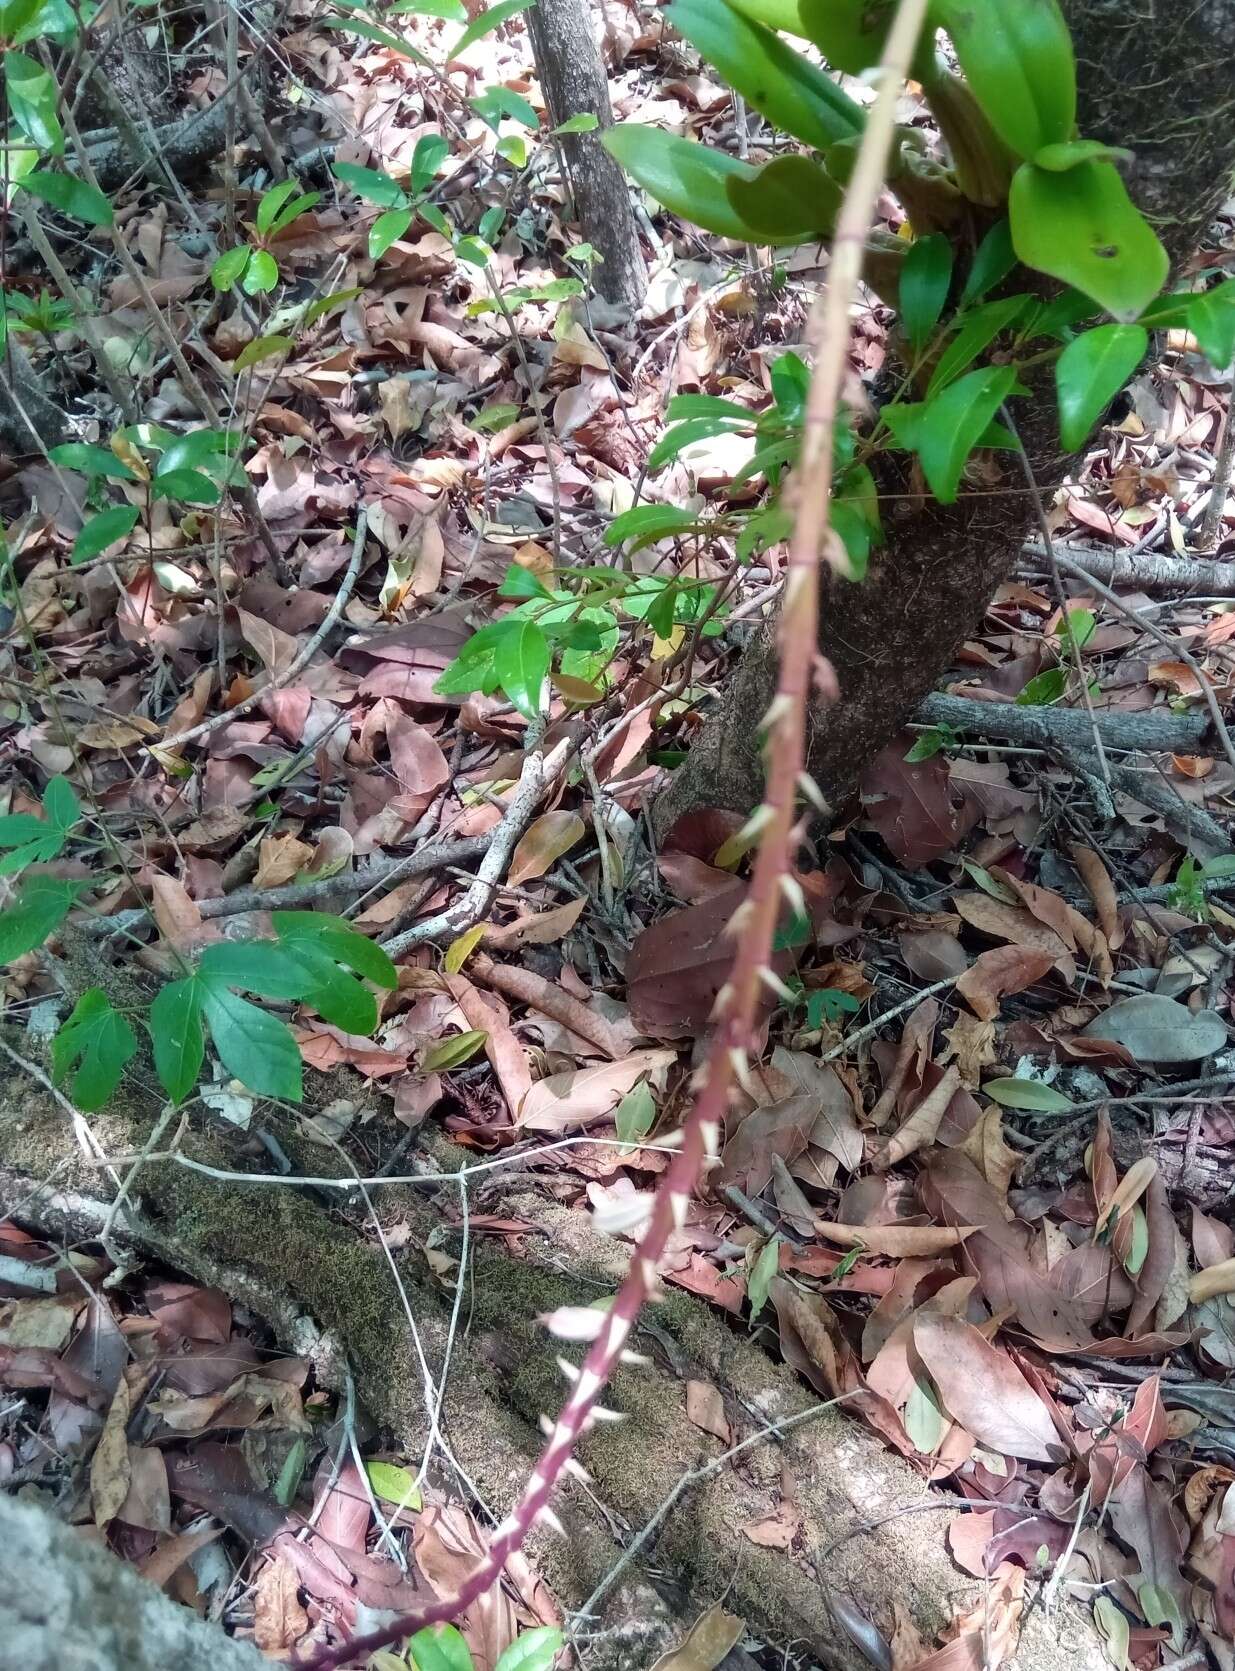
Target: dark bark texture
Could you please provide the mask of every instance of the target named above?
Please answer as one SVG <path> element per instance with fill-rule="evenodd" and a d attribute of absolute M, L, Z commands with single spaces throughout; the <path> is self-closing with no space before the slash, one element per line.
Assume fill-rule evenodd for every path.
<path fill-rule="evenodd" d="M 895 459 L 884 459 L 878 472 L 886 540 L 862 586 L 828 579 L 822 597 L 820 643 L 840 676 L 841 701 L 817 720 L 811 739 L 811 772 L 834 805 L 852 790 L 863 768 L 950 665 L 959 643 L 975 629 L 993 592 L 1018 556 L 1035 514 L 1016 457 L 992 453 L 980 490 L 964 492 L 957 506 L 943 508 L 924 496 Z M 1231 65 L 1235 58 L 1235 0 L 1184 5 L 1169 0 L 1064 0 L 1080 72 L 1080 133 L 1135 151 L 1127 181 L 1141 208 L 1150 216 L 1177 266 L 1195 247 L 1227 192 L 1235 163 L 1235 123 L 1228 119 L 1233 96 Z M 684 811 L 701 804 L 746 810 L 762 797 L 763 769 L 755 733 L 775 688 L 774 630 L 769 625 L 744 653 L 720 705 L 656 809 L 662 832 Z M 1048 503 L 1071 465 L 1057 445 L 1052 378 L 1039 377 L 1034 400 L 1017 402 L 1017 420 L 1042 497 Z M 1027 289 L 1034 281 L 1023 273 L 1010 284 Z"/>
<path fill-rule="evenodd" d="M 563 136 L 560 142 L 565 159 L 577 217 L 584 236 L 604 258 L 595 275 L 596 289 L 605 300 L 636 310 L 646 293 L 646 273 L 625 173 L 604 148 L 599 128 L 593 132 Z M 526 14 L 538 73 L 552 126 L 584 112 L 596 115 L 602 129 L 613 124 L 606 73 L 592 27 L 589 0 L 539 0 Z"/>

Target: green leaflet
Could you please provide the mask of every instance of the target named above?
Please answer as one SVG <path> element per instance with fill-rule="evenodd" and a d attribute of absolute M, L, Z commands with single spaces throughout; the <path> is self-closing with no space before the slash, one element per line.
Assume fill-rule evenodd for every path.
<path fill-rule="evenodd" d="M 949 504 L 955 502 L 964 465 L 1017 380 L 1014 366 L 980 368 L 963 376 L 926 403 L 917 443 L 919 455 L 929 485 L 940 503 Z"/>
<path fill-rule="evenodd" d="M 52 1060 L 54 1079 L 61 1085 L 68 1079 L 70 1099 L 83 1111 L 92 1112 L 102 1107 L 112 1095 L 128 1062 L 137 1051 L 137 1038 L 126 1018 L 114 1010 L 106 993 L 97 986 L 84 993 L 52 1041 Z"/>
<path fill-rule="evenodd" d="M 1081 449 L 1099 416 L 1136 370 L 1148 350 L 1148 333 L 1142 325 L 1114 324 L 1097 327 L 1077 337 L 1065 348 L 1055 366 L 1061 441 L 1070 452 Z"/>
<path fill-rule="evenodd" d="M 1165 249 L 1132 202 L 1116 169 L 1108 162 L 1090 160 L 1059 174 L 1024 163 L 1013 178 L 1009 202 L 1013 244 L 1021 262 L 1080 290 L 1122 322 L 1132 322 L 1160 291 L 1168 273 L 1168 259 Z"/>
<path fill-rule="evenodd" d="M 622 123 L 604 132 L 603 144 L 636 182 L 667 210 L 707 230 L 742 243 L 757 237 L 732 205 L 727 189 L 730 179 L 752 180 L 757 171 L 749 164 L 714 149 L 643 124 Z"/>
<path fill-rule="evenodd" d="M 1073 140 L 1076 117 L 1076 70 L 1069 29 L 1055 0 L 936 0 L 934 16 L 950 35 L 963 72 L 986 117 L 1005 144 L 1022 158 L 1031 159 L 1041 148 Z"/>
<path fill-rule="evenodd" d="M 726 188 L 733 207 L 758 239 L 775 244 L 790 244 L 830 233 L 840 206 L 842 190 L 819 165 L 803 155 L 785 155 L 758 168 L 753 179 L 730 178 Z"/>

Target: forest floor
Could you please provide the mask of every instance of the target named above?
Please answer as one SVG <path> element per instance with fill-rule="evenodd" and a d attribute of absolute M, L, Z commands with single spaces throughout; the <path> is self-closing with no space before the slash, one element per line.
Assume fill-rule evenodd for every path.
<path fill-rule="evenodd" d="M 604 1300 L 661 1174 L 729 954 L 726 926 L 743 893 L 740 818 L 702 809 L 657 840 L 649 808 L 756 624 L 776 604 L 781 548 L 741 561 L 728 518 L 758 499 L 749 432 L 664 444 L 675 397 L 713 395 L 763 411 L 822 277 L 818 250 L 773 268 L 662 216 L 641 225 L 651 269 L 647 300 L 634 320 L 593 296 L 518 18 L 480 36 L 441 71 L 356 26 L 358 14 L 293 3 L 265 36 L 241 33 L 234 147 L 118 189 L 115 243 L 51 223 L 54 246 L 90 309 L 21 336 L 38 388 L 67 416 L 60 449 L 9 449 L 2 482 L 12 579 L 0 648 L 0 741 L 9 813 L 43 816 L 47 784 L 70 783 L 96 836 L 96 852 L 43 867 L 56 877 L 111 879 L 65 928 L 7 965 L 0 1120 L 0 1483 L 83 1528 L 201 1614 L 287 1659 L 366 1620 L 451 1592 L 533 1467 L 539 1416 L 565 1387 L 536 1320 L 560 1306 Z M 563 1623 L 581 1665 L 673 1668 L 1235 1663 L 1235 747 L 1222 719 L 1235 680 L 1235 496 L 1208 516 L 1231 388 L 1184 335 L 1164 336 L 942 686 L 802 860 L 808 917 L 784 938 L 767 1051 L 663 1268 L 667 1298 L 638 1337 L 649 1367 L 622 1371 L 612 1401 L 631 1419 L 585 1442 L 591 1487 L 570 1486 L 568 1540 L 542 1535 L 461 1626 L 477 1671 L 491 1671 L 523 1631 Z M 307 1069 L 304 1102 L 254 1095 L 221 1067 L 175 1111 L 139 1051 L 119 1095 L 87 1117 L 53 1082 L 47 1036 L 85 990 L 142 995 L 206 947 L 269 933 L 269 911 L 314 905 L 385 945 L 399 963 L 371 1038 L 285 1006 Z M 697 527 L 632 543 L 635 571 L 699 600 L 692 615 L 623 614 L 557 676 L 542 736 L 506 694 L 436 688 L 476 627 L 560 569 L 615 563 L 611 519 L 640 503 L 688 510 Z M 604 42 L 618 116 L 736 143 L 730 94 L 644 8 L 605 7 Z M 212 33 L 175 37 L 160 22 L 133 70 L 168 127 L 236 91 Z M 242 431 L 245 492 L 212 504 L 151 493 L 150 460 L 204 420 Z M 419 141 L 443 135 L 431 197 L 451 226 L 413 220 L 376 260 L 368 254 L 381 203 L 352 190 L 338 164 L 407 178 Z M 267 241 L 273 286 L 210 282 L 219 253 L 243 243 L 278 162 L 317 197 Z M 855 320 L 850 403 L 859 410 L 879 384 L 892 315 L 872 301 Z M 461 23 L 403 18 L 430 64 L 443 65 Z M 144 424 L 112 441 L 122 418 L 100 373 L 96 340 Z M 10 241 L 6 283 L 34 296 L 38 256 Z M 1231 218 L 1214 226 L 1208 266 L 1235 265 Z"/>

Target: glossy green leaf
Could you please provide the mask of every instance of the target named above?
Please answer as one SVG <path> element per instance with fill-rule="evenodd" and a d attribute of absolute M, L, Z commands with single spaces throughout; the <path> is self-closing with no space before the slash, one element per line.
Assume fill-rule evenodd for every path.
<path fill-rule="evenodd" d="M 264 237 L 271 229 L 280 209 L 299 189 L 298 181 L 290 177 L 264 192 L 258 204 L 255 219 L 256 230 Z"/>
<path fill-rule="evenodd" d="M 419 1510 L 423 1504 L 421 1492 L 410 1469 L 384 1461 L 367 1461 L 364 1467 L 374 1495 L 383 1501 L 392 1504 L 398 1509 Z"/>
<path fill-rule="evenodd" d="M 923 346 L 937 325 L 947 299 L 953 268 L 953 251 L 951 241 L 940 233 L 915 240 L 911 245 L 902 268 L 898 293 L 901 321 L 906 337 L 916 351 Z"/>
<path fill-rule="evenodd" d="M 469 98 L 469 104 L 497 133 L 503 118 L 519 122 L 531 132 L 539 128 L 539 119 L 534 108 L 526 98 L 509 87 L 498 84 L 488 88 L 482 93 Z"/>
<path fill-rule="evenodd" d="M 452 22 L 467 22 L 467 11 L 461 0 L 396 0 L 388 9 L 390 13 L 398 15 L 409 14 L 439 18 Z"/>
<path fill-rule="evenodd" d="M 82 527 L 75 539 L 70 559 L 75 565 L 93 559 L 113 544 L 127 536 L 136 525 L 139 518 L 139 507 L 126 504 L 113 507 L 90 518 Z"/>
<path fill-rule="evenodd" d="M 756 422 L 757 415 L 749 408 L 740 402 L 717 396 L 696 394 L 674 395 L 667 405 L 666 416 L 669 423 L 698 418 L 716 418 L 727 424 L 751 426 Z"/>
<path fill-rule="evenodd" d="M 23 881 L 13 902 L 0 913 L 0 964 L 6 964 L 44 944 L 61 924 L 71 908 L 83 884 L 45 876 L 32 876 Z"/>
<path fill-rule="evenodd" d="M 431 68 L 429 60 L 405 39 L 366 19 L 354 17 L 335 17 L 321 19 L 326 26 L 370 40 L 426 68 Z"/>
<path fill-rule="evenodd" d="M 732 205 L 727 188 L 732 179 L 752 180 L 756 171 L 751 165 L 725 153 L 644 124 L 622 123 L 606 131 L 602 143 L 639 185 L 667 210 L 715 234 L 744 243 L 754 235 Z"/>
<path fill-rule="evenodd" d="M 730 178 L 726 187 L 731 204 L 758 240 L 778 244 L 797 243 L 814 236 L 822 237 L 832 232 L 843 191 L 817 163 L 798 153 L 776 158 L 756 169 L 753 179 Z"/>
<path fill-rule="evenodd" d="M 198 963 L 199 975 L 209 984 L 221 983 L 275 998 L 301 998 L 309 981 L 304 969 L 280 946 L 270 941 L 218 941 L 204 948 Z"/>
<path fill-rule="evenodd" d="M 1028 681 L 1016 698 L 1016 704 L 1023 706 L 1048 706 L 1062 699 L 1067 687 L 1067 673 L 1062 667 L 1054 667 L 1046 670 Z"/>
<path fill-rule="evenodd" d="M 371 259 L 379 259 L 391 246 L 407 232 L 413 220 L 414 211 L 410 208 L 384 210 L 371 225 L 368 236 L 368 252 Z"/>
<path fill-rule="evenodd" d="M 322 193 L 316 191 L 298 193 L 282 205 L 270 224 L 270 235 L 274 236 L 293 224 L 297 219 L 320 201 Z"/>
<path fill-rule="evenodd" d="M 1038 167 L 1055 172 L 1064 172 L 1083 162 L 1101 160 L 1114 162 L 1132 160 L 1132 151 L 1091 140 L 1077 139 L 1044 146 L 1030 159 Z"/>
<path fill-rule="evenodd" d="M 311 303 L 305 311 L 302 322 L 305 328 L 315 323 L 327 313 L 337 307 L 342 306 L 362 293 L 362 287 L 351 287 L 341 291 L 332 293 Z"/>
<path fill-rule="evenodd" d="M 505 1649 L 496 1662 L 494 1671 L 551 1671 L 563 1644 L 563 1631 L 557 1626 L 539 1626 L 522 1632 L 518 1638 Z"/>
<path fill-rule="evenodd" d="M 772 1236 L 763 1245 L 751 1266 L 747 1280 L 747 1296 L 749 1304 L 749 1322 L 753 1325 L 767 1302 L 771 1281 L 778 1275 L 781 1237 Z"/>
<path fill-rule="evenodd" d="M 720 73 L 721 77 L 773 125 L 819 150 L 859 133 L 864 123 L 863 112 L 820 67 L 813 65 L 772 32 L 722 0 L 674 0 L 666 12 L 670 21 Z"/>
<path fill-rule="evenodd" d="M 377 1026 L 378 1010 L 374 996 L 362 983 L 343 971 L 320 945 L 309 941 L 300 941 L 285 947 L 285 955 L 299 966 L 306 980 L 302 996 L 304 1003 L 317 1011 L 326 1021 L 352 1035 L 371 1035 Z"/>
<path fill-rule="evenodd" d="M 1015 295 L 979 305 L 967 314 L 957 319 L 958 329 L 941 354 L 932 373 L 928 387 L 928 397 L 938 393 L 971 365 L 1003 331 L 1008 330 L 1024 311 L 1029 301 L 1027 295 Z"/>
<path fill-rule="evenodd" d="M 691 445 L 718 435 L 735 432 L 736 426 L 717 417 L 702 417 L 674 424 L 669 428 L 649 454 L 647 462 L 647 472 L 654 475 Z"/>
<path fill-rule="evenodd" d="M 474 1671 L 472 1657 L 464 1639 L 457 1629 L 450 1625 L 440 1625 L 421 1630 L 412 1637 L 408 1645 L 410 1660 L 416 1671 Z"/>
<path fill-rule="evenodd" d="M 108 449 L 81 442 L 68 442 L 52 447 L 48 456 L 55 463 L 63 467 L 79 470 L 90 476 L 101 476 L 130 481 L 136 480 L 133 471 Z"/>
<path fill-rule="evenodd" d="M 950 504 L 956 500 L 965 463 L 1016 382 L 1015 367 L 985 367 L 964 375 L 926 403 L 918 445 L 919 457 L 930 488 L 941 503 Z"/>
<path fill-rule="evenodd" d="M 1066 450 L 1075 451 L 1081 449 L 1100 415 L 1126 383 L 1148 352 L 1148 333 L 1141 325 L 1111 324 L 1082 333 L 1065 348 L 1055 366 L 1061 440 Z"/>
<path fill-rule="evenodd" d="M 616 517 L 605 530 L 604 543 L 609 546 L 619 545 L 628 540 L 636 540 L 645 543 L 669 536 L 693 531 L 699 526 L 698 517 L 692 513 L 667 504 L 638 506 Z"/>
<path fill-rule="evenodd" d="M 57 115 L 58 91 L 54 77 L 47 70 L 23 53 L 11 50 L 4 54 L 4 78 L 10 114 L 19 129 L 42 154 L 60 156 L 64 149 L 64 135 Z"/>
<path fill-rule="evenodd" d="M 234 455 L 240 450 L 245 438 L 240 431 L 209 427 L 203 427 L 169 438 L 159 456 L 155 474 L 160 477 L 185 468 L 209 468 Z"/>
<path fill-rule="evenodd" d="M 214 505 L 221 500 L 222 494 L 217 484 L 199 470 L 179 469 L 156 475 L 150 485 L 153 498 L 172 499 L 191 504 Z"/>
<path fill-rule="evenodd" d="M 1214 288 L 1191 297 L 1186 304 L 1187 324 L 1203 352 L 1216 369 L 1226 369 L 1235 359 L 1235 277 L 1223 281 Z"/>
<path fill-rule="evenodd" d="M 1010 224 L 1005 216 L 991 227 L 976 250 L 961 293 L 960 306 L 965 308 L 980 300 L 1007 277 L 1016 265 L 1016 255 L 1012 245 Z"/>
<path fill-rule="evenodd" d="M 591 112 L 581 112 L 567 119 L 550 130 L 551 136 L 565 136 L 596 131 L 600 124 L 597 116 Z"/>
<path fill-rule="evenodd" d="M 879 63 L 896 7 L 865 0 L 796 0 L 799 24 L 833 69 L 849 75 L 859 75 Z M 933 29 L 921 49 L 933 58 Z"/>
<path fill-rule="evenodd" d="M 408 207 L 408 199 L 403 189 L 389 174 L 359 165 L 345 162 L 337 162 L 332 166 L 335 176 L 360 196 L 384 208 Z"/>
<path fill-rule="evenodd" d="M 240 279 L 248 265 L 252 252 L 248 245 L 239 245 L 222 253 L 212 265 L 210 275 L 212 287 L 219 292 L 227 290 Z"/>
<path fill-rule="evenodd" d="M 417 196 L 427 189 L 449 155 L 449 143 L 440 133 L 428 133 L 420 136 L 414 148 L 410 168 L 410 187 L 413 194 Z"/>
<path fill-rule="evenodd" d="M 279 940 L 286 945 L 306 943 L 320 947 L 333 961 L 387 990 L 396 990 L 398 983 L 398 971 L 383 948 L 355 929 L 346 919 L 322 911 L 274 911 L 272 915 L 272 923 Z"/>
<path fill-rule="evenodd" d="M 933 16 L 951 37 L 962 70 L 987 119 L 1005 144 L 1020 157 L 1029 158 L 1045 146 L 1072 140 L 1076 121 L 1076 72 L 1070 32 L 1056 0 L 935 0 Z"/>
<path fill-rule="evenodd" d="M 58 1085 L 68 1080 L 69 1099 L 87 1114 L 102 1108 L 111 1097 L 139 1043 L 128 1020 L 114 1009 L 106 993 L 96 986 L 83 994 L 52 1040 L 53 1077 Z"/>
<path fill-rule="evenodd" d="M 1013 1078 L 1001 1078 L 988 1081 L 981 1086 L 981 1092 L 1004 1107 L 1050 1113 L 1063 1113 L 1071 1111 L 1076 1105 L 1067 1097 L 1042 1081 Z"/>
<path fill-rule="evenodd" d="M 801 0 L 729 0 L 729 4 L 746 16 L 771 29 L 793 34 L 803 39 L 808 39 L 806 26 L 801 15 Z"/>
<path fill-rule="evenodd" d="M 19 183 L 23 188 L 64 213 L 96 227 L 108 227 L 114 223 L 114 213 L 110 202 L 98 189 L 73 175 L 37 170 L 25 175 Z"/>
<path fill-rule="evenodd" d="M 446 54 L 448 63 L 460 58 L 471 46 L 507 21 L 527 9 L 535 0 L 499 0 L 499 3 L 478 14 L 465 29 Z"/>
<path fill-rule="evenodd" d="M 216 1050 L 225 1070 L 256 1094 L 299 1102 L 302 1094 L 302 1059 L 292 1032 L 282 1020 L 233 992 L 229 986 L 198 976 L 202 1009 Z"/>
<path fill-rule="evenodd" d="M 500 597 L 516 600 L 540 599 L 552 600 L 555 596 L 535 572 L 516 563 L 512 563 L 508 567 L 497 592 Z"/>
<path fill-rule="evenodd" d="M 542 711 L 542 693 L 550 662 L 549 644 L 540 625 L 533 620 L 520 620 L 510 623 L 510 629 L 500 636 L 495 652 L 494 667 L 499 684 L 515 708 L 529 720 L 537 718 Z"/>
<path fill-rule="evenodd" d="M 1169 265 L 1165 249 L 1129 197 L 1125 185 L 1112 164 L 1088 161 L 1064 173 L 1053 173 L 1024 163 L 1013 178 L 1009 202 L 1013 242 L 1022 263 L 1072 286 L 1093 299 L 1120 321 L 1132 322 L 1164 286 Z"/>
<path fill-rule="evenodd" d="M 523 136 L 515 134 L 506 134 L 498 138 L 495 148 L 496 153 L 516 169 L 521 169 L 527 164 L 528 154 L 527 143 Z"/>
<path fill-rule="evenodd" d="M 271 358 L 286 355 L 294 346 L 294 341 L 291 337 L 281 334 L 273 334 L 256 338 L 246 346 L 231 364 L 233 373 L 238 373 Z"/>
<path fill-rule="evenodd" d="M 251 255 L 241 279 L 241 286 L 246 294 L 251 295 L 267 293 L 277 285 L 279 278 L 279 269 L 275 257 L 265 250 L 254 250 Z"/>
<path fill-rule="evenodd" d="M 424 1072 L 449 1071 L 466 1063 L 485 1045 L 488 1035 L 485 1030 L 471 1030 L 441 1040 L 426 1051 L 422 1058 L 421 1065 Z"/>
<path fill-rule="evenodd" d="M 201 1016 L 201 988 L 194 977 L 186 977 L 166 984 L 155 996 L 150 1011 L 150 1031 L 156 1068 L 160 1083 L 175 1104 L 187 1097 L 198 1082 L 204 1058 L 204 1041 Z"/>
<path fill-rule="evenodd" d="M 48 782 L 42 797 L 42 804 L 49 821 L 64 834 L 69 833 L 81 819 L 82 809 L 80 801 L 68 779 L 62 775 L 57 775 Z"/>

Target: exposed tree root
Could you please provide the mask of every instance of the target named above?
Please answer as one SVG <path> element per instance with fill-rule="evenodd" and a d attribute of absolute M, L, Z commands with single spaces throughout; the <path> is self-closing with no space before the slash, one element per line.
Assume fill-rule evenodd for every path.
<path fill-rule="evenodd" d="M 649 1546 L 658 1584 L 632 1562 L 591 1623 L 584 1662 L 591 1671 L 649 1666 L 681 1623 L 719 1596 L 769 1640 L 805 1643 L 826 1671 L 857 1671 L 868 1662 L 831 1620 L 824 1587 L 847 1597 L 888 1634 L 899 1606 L 928 1638 L 982 1590 L 952 1566 L 942 1533 L 946 1514 L 907 1514 L 863 1535 L 864 1522 L 930 1501 L 924 1481 L 865 1428 L 831 1408 L 766 1442 L 684 1495 Z M 365 1228 L 302 1188 L 215 1182 L 167 1160 L 151 1160 L 133 1184 L 134 1213 L 116 1215 L 115 1236 L 201 1281 L 218 1284 L 266 1318 L 287 1348 L 311 1355 L 320 1378 L 338 1386 L 347 1363 L 369 1412 L 413 1455 L 422 1453 L 428 1426 L 408 1320 L 384 1251 Z M 623 1545 L 654 1515 L 673 1483 L 725 1448 L 685 1416 L 686 1381 L 696 1377 L 719 1387 L 736 1441 L 812 1407 L 816 1397 L 790 1372 L 692 1298 L 674 1294 L 649 1312 L 638 1346 L 654 1363 L 620 1371 L 610 1400 L 630 1418 L 589 1434 L 580 1453 L 595 1482 L 590 1493 L 571 1483 L 556 1504 L 569 1536 L 535 1539 L 532 1553 L 564 1606 L 577 1609 L 619 1560 Z M 465 1319 L 451 1362 L 442 1428 L 453 1456 L 495 1514 L 510 1507 L 540 1446 L 537 1417 L 561 1398 L 554 1348 L 536 1321 L 544 1311 L 612 1290 L 625 1264 L 625 1249 L 595 1233 L 584 1213 L 555 1206 L 527 1179 L 490 1188 L 483 1206 L 532 1225 L 520 1258 L 481 1238 L 475 1247 Z M 0 1209 L 53 1236 L 98 1237 L 108 1214 L 106 1173 L 79 1161 L 63 1113 L 29 1082 L 12 1082 L 0 1126 Z M 452 1297 L 431 1274 L 421 1251 L 428 1234 L 450 1217 L 457 1192 L 447 1184 L 437 1200 L 396 1185 L 377 1193 L 377 1217 L 411 1231 L 397 1266 L 430 1366 L 441 1365 Z M 1101 1646 L 1081 1611 L 1067 1607 L 1048 1624 L 1031 1609 L 1017 1660 L 1028 1671 L 1101 1666 Z M 744 1528 L 776 1512 L 782 1500 L 782 1465 L 790 1477 L 803 1524 L 790 1551 L 766 1549 L 747 1539 Z M 149 1127 L 147 1116 L 121 1112 L 91 1121 L 108 1155 L 136 1154 Z M 223 1136 L 196 1129 L 185 1135 L 183 1151 L 214 1165 L 242 1171 Z M 295 1162 L 316 1174 L 344 1175 L 326 1152 L 279 1133 Z M 817 1557 L 851 1526 L 854 1531 L 817 1571 Z M 434 1477 L 458 1489 L 445 1464 Z"/>

